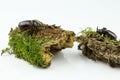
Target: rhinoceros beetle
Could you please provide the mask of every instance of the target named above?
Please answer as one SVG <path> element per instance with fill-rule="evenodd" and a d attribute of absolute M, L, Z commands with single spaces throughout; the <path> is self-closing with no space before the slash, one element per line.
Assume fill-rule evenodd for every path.
<path fill-rule="evenodd" d="M 39 29 L 40 25 L 40 22 L 37 20 L 27 20 L 19 22 L 19 24 L 18 25 L 21 31 L 33 29 L 33 30 L 38 29 Z"/>
<path fill-rule="evenodd" d="M 104 36 L 105 37 L 106 36 L 113 40 L 116 40 L 117 38 L 116 34 L 109 30 L 106 29 L 108 28 L 103 27 L 102 29 L 98 29 L 98 26 L 97 28 L 97 33 L 99 33 L 99 34 Z"/>

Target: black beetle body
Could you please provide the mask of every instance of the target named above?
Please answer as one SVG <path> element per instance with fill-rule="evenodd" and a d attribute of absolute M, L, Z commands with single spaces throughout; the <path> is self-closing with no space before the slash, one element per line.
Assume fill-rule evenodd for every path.
<path fill-rule="evenodd" d="M 18 25 L 21 31 L 32 29 L 39 29 L 40 25 L 38 21 L 36 20 L 24 20 L 26 21 L 21 21 Z"/>
<path fill-rule="evenodd" d="M 109 30 L 106 29 L 108 28 L 103 27 L 102 29 L 98 29 L 98 28 L 97 26 L 97 31 L 99 34 L 104 36 L 105 37 L 106 36 L 113 40 L 116 40 L 117 38 L 116 34 Z"/>

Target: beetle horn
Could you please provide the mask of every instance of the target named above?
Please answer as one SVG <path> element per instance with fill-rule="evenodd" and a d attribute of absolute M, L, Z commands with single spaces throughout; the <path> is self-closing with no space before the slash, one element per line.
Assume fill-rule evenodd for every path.
<path fill-rule="evenodd" d="M 98 30 L 98 25 L 97 27 L 97 32 Z"/>

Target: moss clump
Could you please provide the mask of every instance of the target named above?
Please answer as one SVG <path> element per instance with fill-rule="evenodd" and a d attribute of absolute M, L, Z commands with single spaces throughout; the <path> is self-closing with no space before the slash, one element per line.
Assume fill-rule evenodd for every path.
<path fill-rule="evenodd" d="M 82 50 L 82 54 L 91 59 L 92 59 L 96 61 L 97 60 L 105 62 L 109 64 L 110 66 L 115 67 L 120 67 L 120 49 L 119 51 L 120 47 L 120 41 L 118 40 L 113 40 L 106 36 L 101 35 L 95 31 L 91 30 L 93 29 L 88 28 L 84 30 L 83 30 L 81 35 L 78 37 L 77 36 L 77 40 L 80 44 L 79 43 L 78 49 Z"/>
<path fill-rule="evenodd" d="M 75 33 L 72 31 L 64 30 L 58 26 L 54 25 L 51 25 L 45 24 L 37 20 L 31 20 L 27 21 L 22 21 L 22 23 L 24 23 L 24 27 L 23 25 L 21 30 L 21 25 L 23 24 L 20 25 L 15 29 L 13 30 L 12 28 L 9 34 L 9 44 L 10 48 L 7 48 L 2 51 L 2 54 L 6 53 L 4 52 L 9 52 L 11 54 L 15 54 L 16 57 L 23 59 L 29 62 L 34 65 L 45 68 L 49 66 L 50 66 L 51 62 L 53 58 L 54 53 L 58 52 L 59 51 L 66 48 L 71 48 L 73 45 L 74 40 L 75 42 Z M 36 24 L 32 25 L 33 21 L 35 21 Z M 38 25 L 36 25 L 37 23 Z M 37 26 L 37 28 L 35 27 Z"/>
<path fill-rule="evenodd" d="M 44 50 L 42 46 L 42 44 L 48 41 L 50 39 L 43 38 L 39 36 L 41 35 L 29 35 L 28 31 L 21 32 L 19 29 L 19 28 L 14 29 L 16 30 L 11 30 L 9 34 L 10 38 L 9 36 L 9 44 L 10 48 L 6 48 L 6 49 L 2 51 L 2 54 L 9 51 L 9 53 L 15 54 L 16 57 L 19 58 L 23 59 L 31 63 L 31 64 L 39 66 L 44 67 L 44 68 L 49 66 L 51 62 L 52 56 L 51 54 L 44 54 Z"/>

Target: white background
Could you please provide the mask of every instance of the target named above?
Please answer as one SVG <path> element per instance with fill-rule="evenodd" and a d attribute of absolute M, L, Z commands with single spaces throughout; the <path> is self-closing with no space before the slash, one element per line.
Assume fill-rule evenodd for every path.
<path fill-rule="evenodd" d="M 82 28 L 83 29 L 87 27 L 91 27 L 95 29 L 96 29 L 97 26 L 101 27 L 99 28 L 106 27 L 116 33 L 119 39 L 120 31 L 119 32 L 120 23 L 120 0 L 0 0 L 0 53 L 3 48 L 7 47 L 8 39 L 8 34 L 11 27 L 14 28 L 17 26 L 20 21 L 31 19 L 37 19 L 45 23 L 49 24 L 53 24 L 60 25 L 62 28 L 75 31 L 76 34 L 80 32 Z M 37 68 L 24 61 L 20 59 L 15 58 L 14 55 L 10 55 L 8 54 L 1 56 L 0 57 L 0 80 L 120 80 L 120 68 L 112 68 L 108 65 L 104 63 L 100 62 L 96 62 L 89 59 L 83 56 L 82 57 L 81 51 L 78 51 L 77 48 L 78 43 L 75 42 L 75 44 L 73 48 L 69 49 L 65 49 L 60 52 L 60 53 L 56 54 L 52 62 L 52 65 L 48 68 L 47 69 Z"/>

